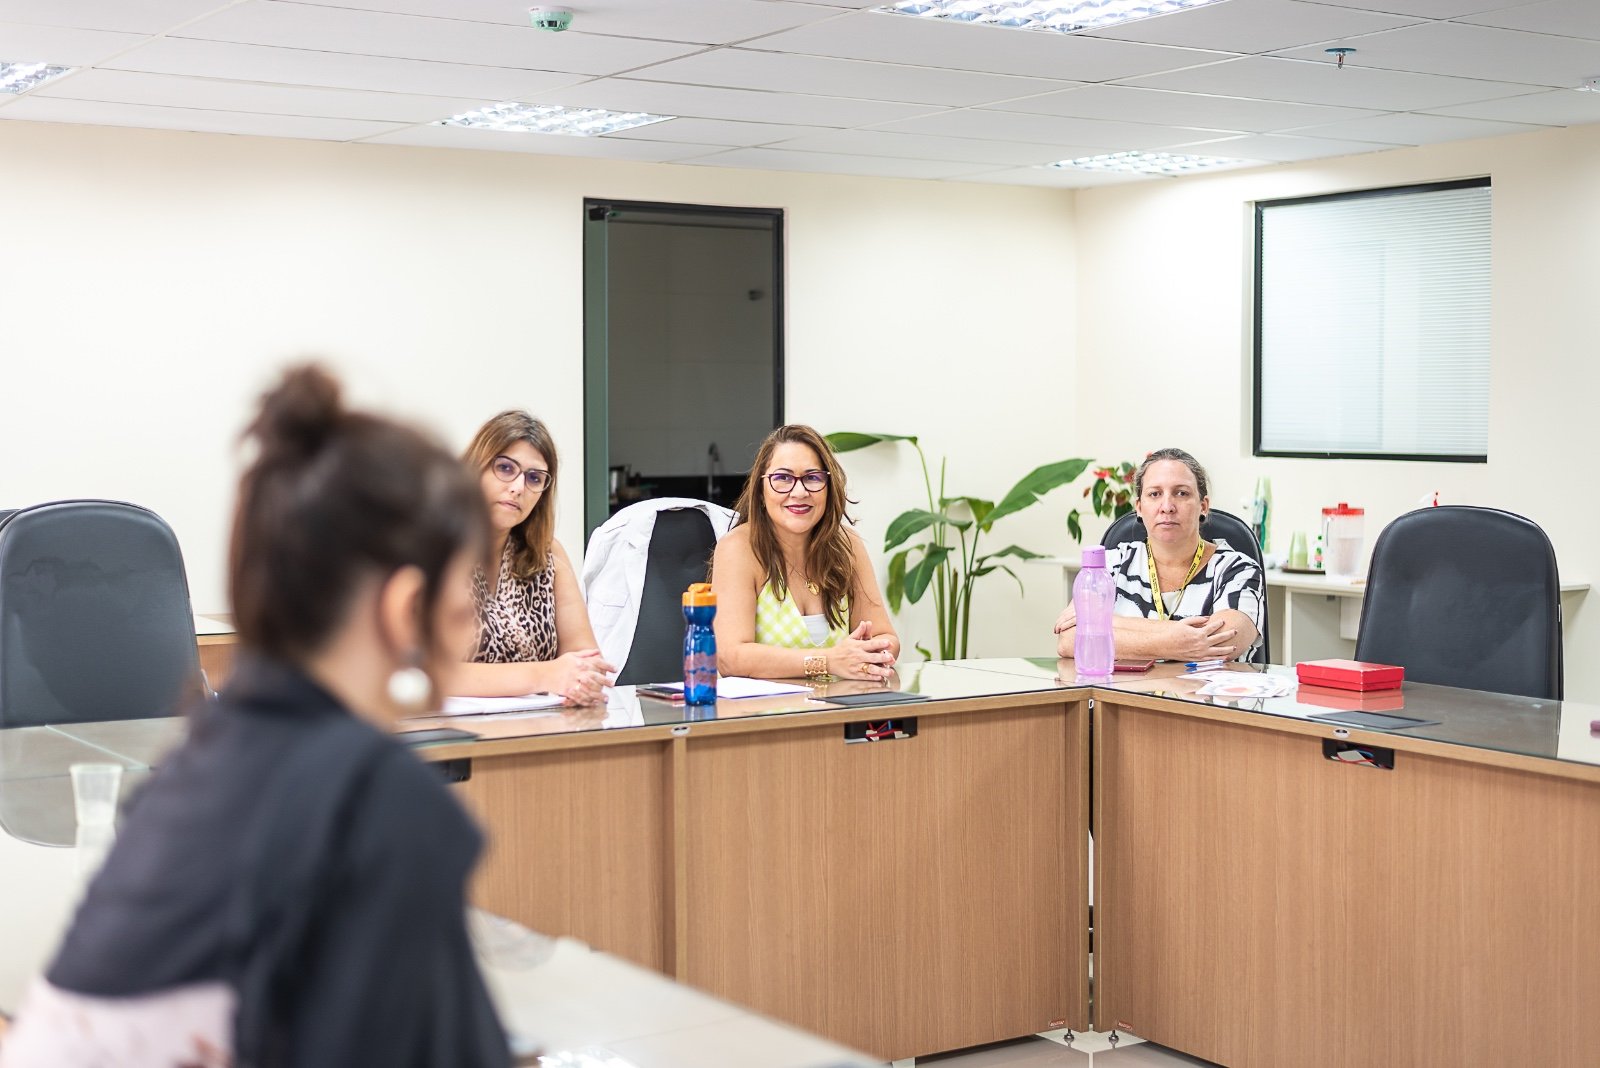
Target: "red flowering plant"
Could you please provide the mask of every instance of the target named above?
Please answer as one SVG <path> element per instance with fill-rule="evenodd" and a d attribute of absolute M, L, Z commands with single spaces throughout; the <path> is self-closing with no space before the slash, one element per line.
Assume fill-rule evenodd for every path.
<path fill-rule="evenodd" d="M 1092 482 L 1083 490 L 1083 496 L 1089 498 L 1093 514 L 1114 520 L 1134 510 L 1133 487 L 1136 465 L 1124 462 L 1119 464 L 1092 468 Z M 1067 517 L 1068 530 L 1074 540 L 1081 543 L 1083 536 L 1080 510 L 1074 509 Z"/>

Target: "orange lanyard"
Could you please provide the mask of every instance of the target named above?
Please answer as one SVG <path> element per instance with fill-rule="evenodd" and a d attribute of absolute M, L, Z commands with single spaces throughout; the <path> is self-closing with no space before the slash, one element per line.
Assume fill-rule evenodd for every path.
<path fill-rule="evenodd" d="M 1158 571 L 1152 547 L 1147 538 L 1146 544 L 1150 582 L 1154 596 L 1155 606 L 1160 619 L 1166 620 L 1169 616 L 1160 587 Z M 1206 542 L 1201 538 L 1198 545 L 1189 570 L 1178 591 L 1181 599 L 1182 592 L 1199 572 Z"/>

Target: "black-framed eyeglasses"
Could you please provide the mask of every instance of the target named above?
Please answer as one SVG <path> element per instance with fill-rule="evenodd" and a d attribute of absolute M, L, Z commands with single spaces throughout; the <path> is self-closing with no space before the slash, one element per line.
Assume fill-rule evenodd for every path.
<path fill-rule="evenodd" d="M 809 470 L 798 476 L 788 471 L 780 471 L 769 473 L 765 477 L 775 492 L 786 494 L 792 492 L 797 482 L 810 492 L 820 492 L 828 486 L 829 473 L 821 470 Z"/>
<path fill-rule="evenodd" d="M 525 468 L 508 457 L 501 455 L 495 457 L 489 465 L 492 472 L 500 481 L 511 482 L 517 478 L 519 474 L 524 478 L 527 488 L 533 491 L 547 490 L 553 481 L 553 476 L 546 470 L 534 468 Z"/>

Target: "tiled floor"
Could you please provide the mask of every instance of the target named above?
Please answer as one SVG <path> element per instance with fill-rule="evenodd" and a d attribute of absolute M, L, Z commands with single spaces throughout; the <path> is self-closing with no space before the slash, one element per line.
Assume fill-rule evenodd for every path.
<path fill-rule="evenodd" d="M 1051 1032 L 1048 1037 L 1040 1036 L 929 1057 L 917 1058 L 916 1068 L 1088 1068 L 1092 1065 L 1098 1068 L 1207 1068 L 1213 1064 L 1124 1034 L 1114 1047 L 1105 1033 L 1077 1033 L 1070 1045 L 1062 1042 L 1063 1032 Z"/>

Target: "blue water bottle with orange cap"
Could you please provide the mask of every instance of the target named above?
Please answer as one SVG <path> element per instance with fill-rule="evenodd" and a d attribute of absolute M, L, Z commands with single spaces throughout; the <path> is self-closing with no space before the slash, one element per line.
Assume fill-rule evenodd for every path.
<path fill-rule="evenodd" d="M 682 598 L 683 611 L 686 624 L 684 643 L 684 683 L 685 703 L 689 706 L 714 706 L 717 698 L 717 657 L 713 622 L 716 611 L 716 597 L 709 583 L 696 583 L 689 586 Z"/>

